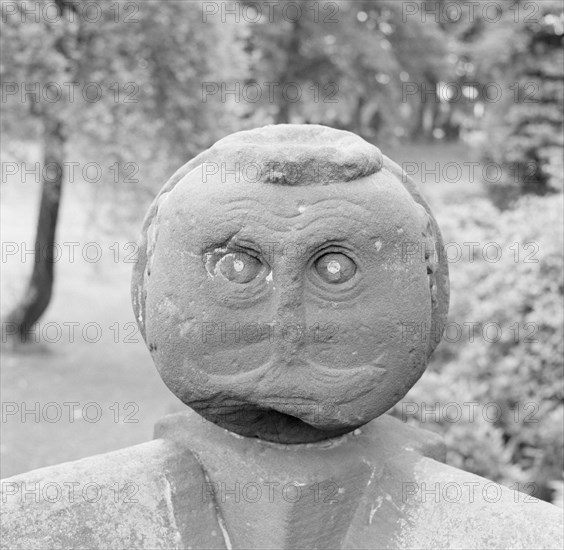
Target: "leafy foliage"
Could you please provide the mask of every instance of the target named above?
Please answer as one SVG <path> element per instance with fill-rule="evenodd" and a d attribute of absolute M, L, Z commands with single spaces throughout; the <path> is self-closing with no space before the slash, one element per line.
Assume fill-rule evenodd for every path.
<path fill-rule="evenodd" d="M 105 184 L 114 184 L 109 193 L 120 192 L 115 183 L 128 180 L 127 174 L 116 175 L 109 167 L 116 163 L 122 171 L 125 163 L 134 163 L 137 175 L 134 190 L 139 191 L 139 181 L 152 194 L 162 183 L 162 173 L 169 173 L 216 140 L 236 129 L 237 117 L 224 109 L 222 104 L 202 103 L 202 83 L 208 80 L 229 81 L 241 67 L 237 39 L 231 26 L 211 21 L 203 26 L 199 2 L 161 2 L 150 0 L 138 4 L 134 22 L 115 15 L 115 7 L 102 6 L 100 19 L 89 21 L 77 14 L 48 19 L 26 14 L 26 2 L 17 4 L 21 15 L 8 17 L 3 40 L 2 79 L 18 86 L 18 93 L 7 97 L 8 110 L 2 122 L 4 131 L 14 137 L 25 139 L 41 135 L 41 123 L 45 117 L 56 118 L 64 123 L 67 141 L 73 145 L 68 151 L 72 161 L 97 162 L 104 168 Z M 50 82 L 63 91 L 62 97 L 55 101 L 46 101 L 44 96 Z M 38 89 L 37 101 L 30 95 L 23 101 L 19 89 Z M 46 2 L 34 9 L 45 9 Z"/>
<path fill-rule="evenodd" d="M 467 254 L 459 261 L 450 263 L 452 303 L 446 335 L 429 370 L 395 410 L 398 415 L 411 410 L 405 403 L 417 403 L 417 416 L 423 427 L 439 429 L 445 435 L 449 453 L 449 463 L 511 486 L 535 483 L 529 487 L 537 497 L 550 499 L 553 483 L 561 480 L 564 442 L 564 418 L 562 370 L 564 320 L 562 315 L 564 290 L 562 277 L 563 263 L 563 209 L 560 197 L 523 197 L 515 209 L 501 213 L 485 199 L 475 199 L 472 205 L 456 204 L 439 219 L 447 243 L 480 243 L 474 255 Z M 489 258 L 500 257 L 496 262 L 488 261 L 482 254 L 485 243 L 497 243 L 500 247 L 496 255 L 490 246 Z M 454 247 L 450 247 L 449 258 L 455 258 Z M 431 413 L 425 417 L 423 403 Z"/>
<path fill-rule="evenodd" d="M 490 111 L 487 119 L 488 139 L 484 149 L 485 162 L 496 162 L 502 169 L 502 178 L 498 185 L 489 188 L 491 197 L 498 206 L 507 207 L 521 195 L 530 193 L 540 195 L 562 191 L 562 179 L 564 151 L 564 49 L 564 6 L 561 2 L 549 0 L 534 4 L 539 8 L 538 21 L 524 18 L 517 24 L 512 22 L 512 40 L 504 45 L 505 56 L 493 70 L 504 68 L 507 82 L 504 91 L 504 100 L 495 105 Z"/>

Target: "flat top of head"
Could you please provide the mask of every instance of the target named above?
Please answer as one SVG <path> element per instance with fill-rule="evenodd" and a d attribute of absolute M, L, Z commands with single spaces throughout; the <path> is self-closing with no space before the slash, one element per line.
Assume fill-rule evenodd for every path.
<path fill-rule="evenodd" d="M 383 157 L 379 149 L 352 133 L 317 125 L 273 125 L 233 134 L 219 141 L 209 150 L 215 163 L 224 163 L 224 169 L 244 171 L 248 177 L 257 182 L 296 186 L 300 185 L 323 184 L 350 181 L 371 175 L 381 170 L 383 165 Z"/>

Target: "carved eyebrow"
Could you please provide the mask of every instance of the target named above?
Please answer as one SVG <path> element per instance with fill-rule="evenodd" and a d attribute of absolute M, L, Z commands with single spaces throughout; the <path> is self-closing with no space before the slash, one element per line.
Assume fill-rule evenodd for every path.
<path fill-rule="evenodd" d="M 356 200 L 345 197 L 338 198 L 332 197 L 325 197 L 307 205 L 294 214 L 286 215 L 272 210 L 265 204 L 256 199 L 239 199 L 221 203 L 227 210 L 221 213 L 221 221 L 226 222 L 232 219 L 235 220 L 242 216 L 247 220 L 261 225 L 272 231 L 285 231 L 289 227 L 288 222 L 293 221 L 297 230 L 304 230 L 312 224 L 324 219 L 331 218 L 354 219 L 358 216 L 373 215 L 365 201 Z M 325 204 L 310 217 L 309 210 L 318 207 L 323 203 L 331 203 Z M 354 212 L 343 212 L 343 205 L 351 206 Z"/>
<path fill-rule="evenodd" d="M 328 211 L 324 209 L 312 217 L 293 224 L 283 219 L 269 217 L 265 218 L 255 211 L 253 216 L 247 210 L 243 212 L 230 210 L 229 214 L 235 215 L 216 223 L 212 221 L 213 233 L 217 237 L 203 238 L 200 250 L 202 254 L 208 254 L 220 249 L 230 252 L 242 251 L 261 256 L 266 259 L 271 257 L 273 250 L 273 246 L 279 247 L 284 244 L 299 243 L 303 250 L 305 245 L 308 254 L 315 255 L 324 248 L 337 247 L 344 251 L 353 249 L 346 243 L 352 243 L 358 232 L 353 226 L 359 222 L 359 217 L 348 214 L 343 216 L 342 212 Z M 334 221 L 338 216 L 346 225 L 345 231 L 334 229 Z M 240 214 L 244 214 L 244 219 L 253 223 L 240 225 Z M 296 230 L 288 238 L 288 231 L 291 227 Z M 309 228 L 315 224 L 319 224 L 317 228 L 310 232 Z M 363 217 L 371 213 L 364 210 Z"/>
<path fill-rule="evenodd" d="M 226 241 L 222 240 L 217 242 L 213 241 L 207 241 L 204 246 L 201 247 L 202 254 L 207 255 L 217 253 L 225 253 L 225 254 L 241 252 L 250 253 L 254 256 L 262 255 L 261 247 L 257 244 L 247 239 L 239 240 L 235 238 Z"/>

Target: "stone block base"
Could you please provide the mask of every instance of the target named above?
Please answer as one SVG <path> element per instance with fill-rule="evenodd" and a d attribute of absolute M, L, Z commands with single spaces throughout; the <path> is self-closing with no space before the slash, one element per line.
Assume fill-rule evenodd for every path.
<path fill-rule="evenodd" d="M 154 441 L 118 451 L 28 472 L 2 481 L 2 549 L 145 549 L 390 549 L 472 549 L 563 548 L 562 509 L 442 463 L 445 452 L 441 439 L 431 432 L 414 428 L 386 415 L 345 436 L 318 443 L 283 445 L 238 436 L 206 421 L 192 411 L 164 417 L 157 425 Z"/>

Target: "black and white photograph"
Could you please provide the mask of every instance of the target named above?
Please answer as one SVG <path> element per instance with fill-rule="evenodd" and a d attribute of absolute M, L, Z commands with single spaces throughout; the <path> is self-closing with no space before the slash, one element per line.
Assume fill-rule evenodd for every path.
<path fill-rule="evenodd" d="M 564 550 L 564 0 L 0 0 L 1 336 L 0 371 L 0 550 Z"/>

